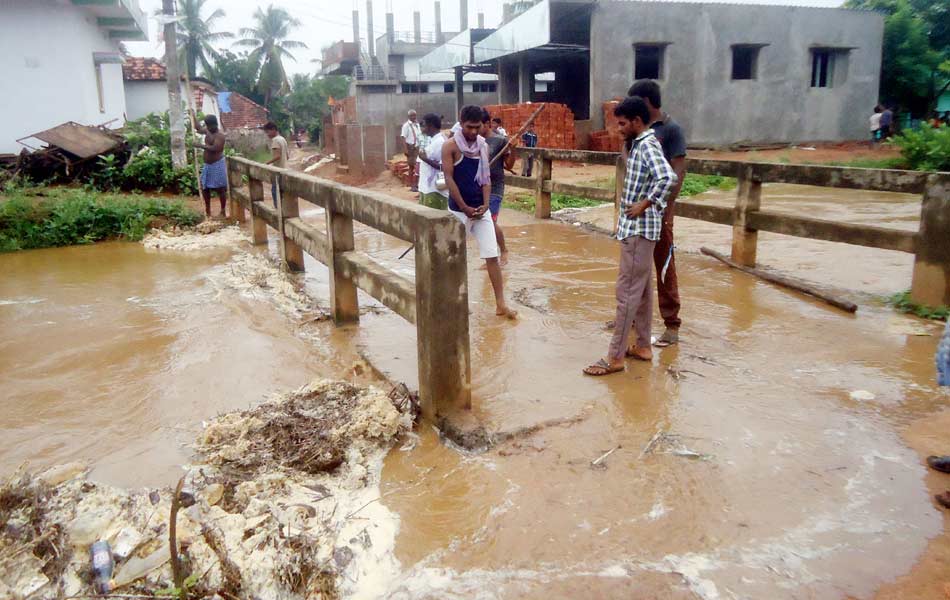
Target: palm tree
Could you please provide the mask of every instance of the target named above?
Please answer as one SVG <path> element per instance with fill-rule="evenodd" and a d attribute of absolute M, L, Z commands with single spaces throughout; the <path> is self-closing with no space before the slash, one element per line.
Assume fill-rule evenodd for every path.
<path fill-rule="evenodd" d="M 299 27 L 301 22 L 284 9 L 271 4 L 265 9 L 258 7 L 254 15 L 255 27 L 243 28 L 239 32 L 243 39 L 237 41 L 236 45 L 252 48 L 249 58 L 257 67 L 258 91 L 264 96 L 265 106 L 269 106 L 271 99 L 276 95 L 286 93 L 290 87 L 282 61 L 285 57 L 291 60 L 296 60 L 288 49 L 308 48 L 303 42 L 286 39 L 291 29 Z"/>
<path fill-rule="evenodd" d="M 201 63 L 202 71 L 206 74 L 212 73 L 213 67 L 210 59 L 215 59 L 219 56 L 212 43 L 234 37 L 233 33 L 213 31 L 215 21 L 225 16 L 225 12 L 221 9 L 217 9 L 205 18 L 201 18 L 206 0 L 177 0 L 177 13 L 181 20 L 177 24 L 180 62 L 186 66 L 189 77 L 194 78 L 197 74 L 197 65 Z"/>

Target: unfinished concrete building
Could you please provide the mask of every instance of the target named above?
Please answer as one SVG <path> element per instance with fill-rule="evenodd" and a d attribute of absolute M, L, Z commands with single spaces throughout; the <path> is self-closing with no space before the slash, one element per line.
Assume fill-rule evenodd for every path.
<path fill-rule="evenodd" d="M 423 71 L 498 73 L 498 102 L 556 101 L 569 105 L 577 118 L 578 140 L 586 139 L 586 132 L 605 128 L 601 103 L 623 95 L 636 79 L 658 79 L 664 90 L 664 109 L 683 125 L 692 144 L 719 145 L 738 143 L 829 141 L 866 138 L 867 117 L 877 100 L 883 35 L 883 16 L 872 12 L 827 8 L 675 2 L 649 2 L 618 0 L 540 0 L 484 36 L 464 31 L 455 38 L 456 45 L 442 44 L 419 61 Z M 471 44 L 471 54 L 458 49 L 466 33 Z M 539 88 L 539 73 L 548 78 L 554 78 Z M 459 102 L 482 101 L 465 96 Z"/>

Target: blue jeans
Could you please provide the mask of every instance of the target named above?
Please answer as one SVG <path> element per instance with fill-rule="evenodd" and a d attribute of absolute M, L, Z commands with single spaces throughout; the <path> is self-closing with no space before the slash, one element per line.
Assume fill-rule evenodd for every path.
<path fill-rule="evenodd" d="M 502 201 L 502 195 L 492 194 L 491 193 L 489 207 L 493 220 L 497 221 L 498 216 L 500 212 Z"/>
<path fill-rule="evenodd" d="M 271 189 L 273 204 L 273 205 L 276 210 L 277 206 L 277 186 L 276 182 L 272 182 Z"/>

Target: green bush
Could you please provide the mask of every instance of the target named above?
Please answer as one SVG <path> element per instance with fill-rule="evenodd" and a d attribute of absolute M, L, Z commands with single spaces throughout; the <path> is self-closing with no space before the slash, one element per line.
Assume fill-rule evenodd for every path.
<path fill-rule="evenodd" d="M 892 143 L 898 146 L 901 150 L 902 156 L 912 169 L 927 171 L 950 171 L 950 128 L 946 124 L 936 128 L 923 123 L 919 129 L 905 131 L 900 135 L 892 139 Z"/>
<path fill-rule="evenodd" d="M 127 195 L 106 195 L 79 189 L 51 189 L 42 191 L 46 196 L 31 195 L 29 190 L 16 190 L 4 201 L 0 201 L 0 251 L 6 251 L 90 243 L 104 239 L 119 238 L 138 240 L 143 237 L 154 218 L 161 217 L 176 225 L 186 226 L 193 225 L 201 220 L 201 216 L 178 200 Z"/>
<path fill-rule="evenodd" d="M 950 316 L 950 306 L 943 305 L 934 307 L 920 304 L 913 301 L 910 296 L 910 291 L 905 291 L 893 295 L 888 299 L 888 303 L 901 312 L 915 315 L 921 318 L 946 321 Z"/>

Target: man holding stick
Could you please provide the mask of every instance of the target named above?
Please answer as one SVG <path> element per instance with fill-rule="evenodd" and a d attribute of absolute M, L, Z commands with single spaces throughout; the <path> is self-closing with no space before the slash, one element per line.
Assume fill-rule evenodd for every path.
<path fill-rule="evenodd" d="M 210 204 L 212 192 L 216 191 L 219 197 L 221 210 L 219 215 L 223 220 L 226 216 L 227 182 L 227 171 L 226 162 L 224 157 L 225 135 L 219 130 L 216 116 L 209 115 L 204 118 L 203 127 L 199 124 L 195 126 L 198 133 L 205 135 L 204 144 L 194 144 L 195 148 L 203 149 L 204 164 L 200 177 L 200 183 L 207 218 L 212 217 Z"/>

